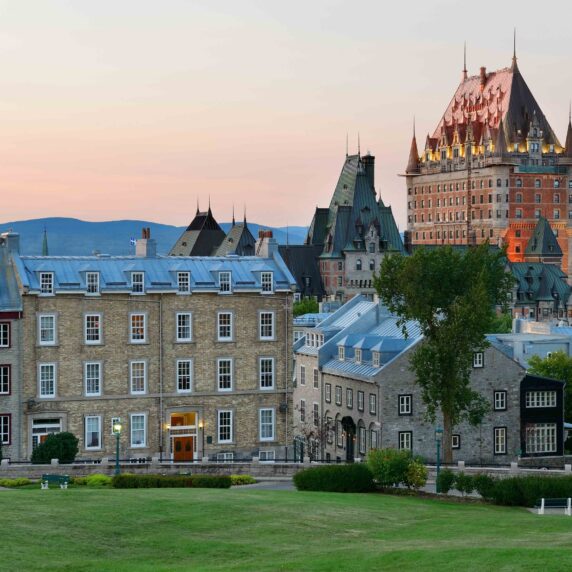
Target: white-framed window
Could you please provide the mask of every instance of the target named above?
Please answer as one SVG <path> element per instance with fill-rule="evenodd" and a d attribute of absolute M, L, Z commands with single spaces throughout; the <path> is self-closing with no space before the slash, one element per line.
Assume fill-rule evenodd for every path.
<path fill-rule="evenodd" d="M 147 415 L 144 413 L 132 413 L 130 416 L 130 444 L 131 448 L 145 448 L 147 443 Z"/>
<path fill-rule="evenodd" d="M 494 410 L 499 411 L 503 411 L 507 409 L 507 391 L 494 391 Z"/>
<path fill-rule="evenodd" d="M 11 395 L 11 366 L 6 364 L 7 365 L 0 365 L 0 395 Z"/>
<path fill-rule="evenodd" d="M 233 341 L 233 314 L 230 312 L 217 312 L 217 337 L 218 341 Z"/>
<path fill-rule="evenodd" d="M 341 345 L 339 346 L 338 347 L 338 358 L 340 361 L 344 361 L 345 359 L 345 347 Z"/>
<path fill-rule="evenodd" d="M 412 395 L 410 394 L 398 395 L 398 403 L 399 415 L 412 415 Z"/>
<path fill-rule="evenodd" d="M 192 341 L 192 315 L 189 311 L 184 313 L 177 313 L 176 316 L 177 329 L 176 332 L 176 338 L 177 342 L 188 342 Z"/>
<path fill-rule="evenodd" d="M 460 436 L 459 434 L 452 434 L 451 439 L 451 443 L 452 449 L 460 449 L 461 445 L 461 441 Z"/>
<path fill-rule="evenodd" d="M 233 385 L 233 362 L 232 358 L 217 358 L 217 371 L 218 391 L 232 391 Z"/>
<path fill-rule="evenodd" d="M 499 455 L 507 453 L 507 448 L 506 427 L 494 427 L 494 454 Z"/>
<path fill-rule="evenodd" d="M 56 387 L 57 383 L 56 378 L 56 363 L 41 363 L 38 365 L 39 389 L 39 398 L 54 398 L 56 395 Z"/>
<path fill-rule="evenodd" d="M 230 463 L 234 461 L 234 452 L 224 452 L 222 453 L 217 453 L 217 462 L 228 463 Z"/>
<path fill-rule="evenodd" d="M 373 367 L 380 367 L 380 361 L 381 363 L 380 356 L 380 352 L 375 351 L 373 352 L 372 353 L 372 363 Z"/>
<path fill-rule="evenodd" d="M 361 364 L 362 358 L 362 350 L 358 348 L 356 348 L 355 351 L 355 361 L 357 364 Z"/>
<path fill-rule="evenodd" d="M 530 454 L 545 453 L 555 453 L 557 450 L 557 427 L 556 423 L 537 423 L 526 426 L 526 452 Z"/>
<path fill-rule="evenodd" d="M 261 289 L 263 293 L 273 293 L 273 272 L 261 272 Z"/>
<path fill-rule="evenodd" d="M 116 433 L 114 428 L 117 423 L 121 424 L 121 418 L 119 417 L 113 417 L 111 418 L 110 429 L 111 430 L 110 434 L 115 437 Z"/>
<path fill-rule="evenodd" d="M 364 392 L 359 390 L 358 389 L 357 396 L 357 405 L 358 411 L 364 411 Z"/>
<path fill-rule="evenodd" d="M 131 272 L 131 289 L 132 293 L 137 294 L 144 294 L 144 272 Z"/>
<path fill-rule="evenodd" d="M 260 340 L 274 340 L 274 312 L 259 312 L 259 336 Z"/>
<path fill-rule="evenodd" d="M 5 347 L 10 347 L 10 322 L 0 322 L 0 347 L 7 348 Z"/>
<path fill-rule="evenodd" d="M 275 451 L 273 450 L 259 450 L 259 461 L 262 462 L 274 462 L 275 460 Z"/>
<path fill-rule="evenodd" d="M 373 449 L 377 449 L 378 445 L 378 435 L 377 431 L 371 429 L 370 434 L 370 448 Z"/>
<path fill-rule="evenodd" d="M 187 393 L 192 392 L 193 370 L 193 364 L 192 359 L 181 359 L 176 361 L 177 375 L 177 393 Z"/>
<path fill-rule="evenodd" d="M 348 408 L 353 408 L 353 389 L 349 388 L 346 388 L 346 404 Z"/>
<path fill-rule="evenodd" d="M 136 343 L 146 343 L 146 314 L 142 313 L 131 313 L 130 316 L 130 342 L 135 344 Z"/>
<path fill-rule="evenodd" d="M 101 449 L 102 445 L 101 438 L 101 416 L 85 416 L 85 450 L 96 450 Z"/>
<path fill-rule="evenodd" d="M 525 404 L 526 408 L 535 408 L 556 407 L 557 404 L 556 391 L 527 391 L 525 395 Z"/>
<path fill-rule="evenodd" d="M 179 293 L 189 293 L 190 289 L 191 281 L 190 272 L 186 271 L 177 272 L 177 287 Z"/>
<path fill-rule="evenodd" d="M 306 370 L 305 366 L 301 364 L 300 367 L 300 386 L 305 386 L 306 384 Z"/>
<path fill-rule="evenodd" d="M 145 394 L 147 390 L 147 364 L 145 360 L 130 361 L 130 394 Z"/>
<path fill-rule="evenodd" d="M 358 431 L 359 435 L 359 452 L 360 454 L 365 455 L 366 451 L 366 431 L 365 427 L 361 426 L 360 426 Z"/>
<path fill-rule="evenodd" d="M 313 371 L 313 385 L 314 389 L 319 389 L 319 370 L 316 368 L 314 368 Z"/>
<path fill-rule="evenodd" d="M 330 383 L 326 383 L 325 386 L 325 399 L 326 403 L 331 403 L 331 385 Z"/>
<path fill-rule="evenodd" d="M 57 327 L 57 318 L 55 314 L 40 314 L 38 317 L 38 344 L 42 346 L 51 346 L 56 345 L 57 335 L 56 337 Z"/>
<path fill-rule="evenodd" d="M 219 293 L 232 293 L 232 276 L 230 271 L 224 271 L 219 273 Z"/>
<path fill-rule="evenodd" d="M 218 423 L 217 429 L 218 443 L 231 443 L 233 440 L 233 410 L 219 410 L 217 415 Z"/>
<path fill-rule="evenodd" d="M 293 342 L 295 343 L 304 336 L 304 333 L 302 331 L 298 330 L 294 330 L 293 335 Z"/>
<path fill-rule="evenodd" d="M 274 377 L 275 373 L 274 362 L 274 358 L 270 357 L 260 357 L 259 360 L 259 384 L 261 389 L 274 389 Z"/>
<path fill-rule="evenodd" d="M 84 338 L 85 344 L 94 345 L 101 344 L 102 340 L 102 334 L 101 329 L 102 319 L 101 314 L 86 314 L 84 318 Z"/>
<path fill-rule="evenodd" d="M 369 412 L 372 416 L 377 414 L 377 395 L 375 394 L 369 394 Z"/>
<path fill-rule="evenodd" d="M 343 405 L 342 404 L 342 387 L 336 384 L 335 389 L 335 404 L 339 406 Z"/>
<path fill-rule="evenodd" d="M 260 441 L 273 441 L 275 438 L 275 410 L 272 408 L 261 408 L 259 411 L 259 429 Z"/>
<path fill-rule="evenodd" d="M 398 433 L 398 448 L 401 450 L 407 450 L 412 451 L 412 431 L 403 431 Z"/>
<path fill-rule="evenodd" d="M 52 295 L 54 292 L 54 276 L 53 272 L 40 272 L 40 293 L 44 295 Z"/>
<path fill-rule="evenodd" d="M 312 415 L 312 419 L 314 426 L 318 427 L 320 423 L 319 404 L 315 402 L 313 404 Z"/>
<path fill-rule="evenodd" d="M 86 396 L 97 396 L 101 395 L 102 377 L 102 367 L 101 362 L 86 362 L 84 365 L 84 390 Z"/>
<path fill-rule="evenodd" d="M 473 355 L 473 367 L 476 368 L 480 368 L 484 367 L 484 356 L 483 352 L 475 352 Z"/>
<path fill-rule="evenodd" d="M 91 295 L 95 295 L 100 293 L 100 277 L 99 272 L 86 272 L 86 290 L 87 294 Z"/>
<path fill-rule="evenodd" d="M 305 423 L 306 419 L 306 401 L 303 399 L 301 399 L 300 402 L 299 413 L 300 411 L 300 421 L 301 423 Z"/>
<path fill-rule="evenodd" d="M 10 445 L 11 441 L 11 414 L 0 414 L 0 445 Z"/>

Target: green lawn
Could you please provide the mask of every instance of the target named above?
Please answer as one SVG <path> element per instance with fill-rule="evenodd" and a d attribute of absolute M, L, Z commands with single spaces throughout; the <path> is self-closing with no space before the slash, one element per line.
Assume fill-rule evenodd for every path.
<path fill-rule="evenodd" d="M 0 570 L 194 570 L 317 570 L 482 571 L 537 570 L 568 571 L 572 565 L 572 518 L 561 516 L 537 516 L 525 510 L 370 494 L 366 495 L 253 490 L 163 489 L 125 490 L 81 488 L 67 489 L 0 491 L 1 536 L 0 549 Z"/>

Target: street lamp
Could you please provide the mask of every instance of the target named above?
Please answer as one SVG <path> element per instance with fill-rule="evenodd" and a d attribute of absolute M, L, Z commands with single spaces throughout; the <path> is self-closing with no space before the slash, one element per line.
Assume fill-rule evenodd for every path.
<path fill-rule="evenodd" d="M 122 429 L 122 425 L 120 421 L 116 421 L 113 426 L 113 431 L 115 435 L 116 439 L 116 448 L 115 471 L 115 475 L 119 475 L 120 473 L 119 456 L 119 452 L 120 436 Z"/>
<path fill-rule="evenodd" d="M 201 453 L 201 457 L 204 458 L 205 456 L 205 452 L 204 447 L 205 443 L 204 432 L 204 421 L 201 419 L 198 424 L 199 429 L 201 432 L 202 448 Z"/>
<path fill-rule="evenodd" d="M 437 457 L 436 464 L 436 493 L 440 493 L 439 481 L 440 465 L 440 461 L 441 445 L 443 437 L 443 430 L 440 426 L 435 429 L 435 437 Z"/>

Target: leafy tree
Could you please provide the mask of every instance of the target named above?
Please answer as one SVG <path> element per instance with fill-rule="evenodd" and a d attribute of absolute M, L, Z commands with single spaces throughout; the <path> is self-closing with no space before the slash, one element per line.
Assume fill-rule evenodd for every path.
<path fill-rule="evenodd" d="M 512 315 L 508 312 L 502 312 L 497 315 L 496 311 L 492 313 L 491 320 L 490 324 L 487 330 L 487 333 L 492 334 L 496 334 L 511 333 L 512 329 Z"/>
<path fill-rule="evenodd" d="M 306 298 L 293 304 L 293 313 L 294 317 L 295 317 L 309 313 L 317 313 L 319 310 L 319 304 L 315 298 Z"/>
<path fill-rule="evenodd" d="M 78 439 L 72 433 L 66 432 L 49 434 L 44 442 L 38 445 L 33 451 L 31 459 L 32 463 L 37 464 L 49 464 L 52 459 L 58 459 L 60 463 L 73 463 L 78 452 Z"/>
<path fill-rule="evenodd" d="M 319 417 L 314 419 L 313 411 L 307 411 L 305 422 L 296 427 L 296 437 L 298 441 L 304 444 L 305 456 L 309 457 L 312 462 L 322 458 L 323 452 L 327 444 L 333 441 L 335 429 L 333 420 L 325 415 Z M 299 405 L 294 408 L 299 411 Z"/>
<path fill-rule="evenodd" d="M 464 419 L 476 426 L 488 410 L 487 401 L 469 386 L 474 353 L 485 349 L 487 345 L 485 335 L 490 325 L 492 308 L 499 304 L 504 309 L 514 282 L 513 276 L 505 271 L 505 252 L 492 253 L 487 242 L 476 247 L 460 252 L 446 246 L 432 250 L 420 248 L 408 257 L 397 255 L 384 257 L 378 274 L 373 279 L 380 298 L 391 311 L 399 317 L 399 323 L 407 336 L 406 322 L 413 319 L 419 323 L 424 340 L 412 354 L 410 365 L 421 388 L 422 398 L 427 408 L 427 418 L 434 423 L 438 412 L 442 414 L 444 434 L 443 442 L 445 462 L 452 462 L 451 438 L 453 427 Z"/>

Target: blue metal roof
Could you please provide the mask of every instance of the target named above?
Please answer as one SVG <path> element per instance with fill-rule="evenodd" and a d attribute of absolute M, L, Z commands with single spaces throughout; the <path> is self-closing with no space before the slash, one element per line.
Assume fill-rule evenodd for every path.
<path fill-rule="evenodd" d="M 317 325 L 332 314 L 326 313 L 309 313 L 296 317 L 293 321 L 294 325 L 304 327 L 312 327 Z"/>
<path fill-rule="evenodd" d="M 6 254 L 7 253 L 0 252 L 0 311 L 22 311 L 22 306 L 16 275 L 13 267 L 10 263 Z"/>
<path fill-rule="evenodd" d="M 224 271 L 231 271 L 232 291 L 248 291 L 261 289 L 261 271 L 273 271 L 274 291 L 288 291 L 296 285 L 294 279 L 281 258 L 277 254 L 274 258 L 246 257 L 177 257 L 167 256 L 147 257 L 125 256 L 98 256 L 67 257 L 59 256 L 14 256 L 14 262 L 21 279 L 23 287 L 28 288 L 31 293 L 40 292 L 39 272 L 53 272 L 55 292 L 86 291 L 86 272 L 100 272 L 100 291 L 105 292 L 114 292 L 131 291 L 131 272 L 144 272 L 145 292 L 178 291 L 177 272 L 188 271 L 191 275 L 191 291 L 219 291 L 219 272 Z"/>

